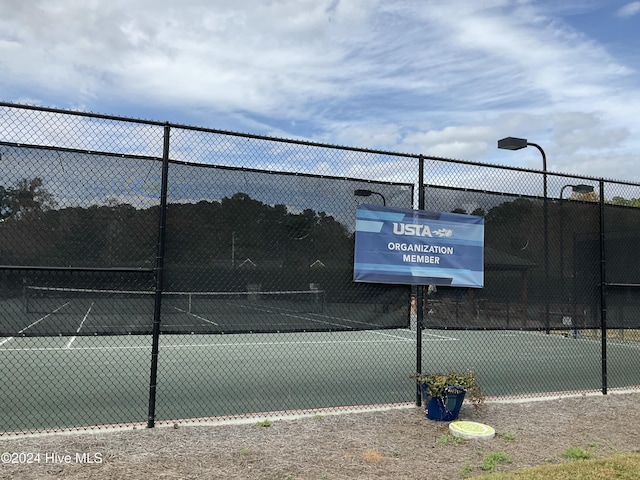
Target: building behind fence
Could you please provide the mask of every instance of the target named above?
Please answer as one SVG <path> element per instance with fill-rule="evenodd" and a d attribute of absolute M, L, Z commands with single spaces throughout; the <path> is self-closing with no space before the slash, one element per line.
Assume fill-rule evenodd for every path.
<path fill-rule="evenodd" d="M 434 366 L 434 351 L 424 339 L 455 338 L 451 331 L 475 335 L 475 348 L 443 362 L 438 368 L 472 368 L 487 379 L 487 395 L 530 395 L 559 390 L 557 381 L 568 371 L 574 381 L 565 390 L 603 390 L 640 385 L 633 363 L 639 361 L 640 256 L 636 247 L 640 234 L 640 189 L 638 184 L 406 154 L 324 145 L 169 124 L 1 103 L 0 108 L 0 354 L 3 412 L 1 431 L 6 434 L 84 427 L 219 418 L 266 412 L 275 415 L 302 410 L 411 402 L 417 394 L 407 375 Z M 381 202 L 392 207 L 417 208 L 422 187 L 425 209 L 484 216 L 485 222 L 485 287 L 481 290 L 440 287 L 418 295 L 420 312 L 412 311 L 411 287 L 352 282 L 355 206 L 360 202 Z M 576 340 L 560 348 L 547 344 L 544 355 L 561 363 L 520 358 L 515 351 L 505 360 L 498 359 L 509 351 L 509 332 Z M 560 360 L 569 351 L 588 357 L 589 376 Z M 499 385 L 488 379 L 496 369 L 483 366 L 493 356 L 504 364 Z M 607 335 L 625 348 L 619 356 L 607 356 Z M 378 332 L 373 340 L 362 340 L 367 332 Z M 426 184 L 419 185 L 421 165 Z"/>

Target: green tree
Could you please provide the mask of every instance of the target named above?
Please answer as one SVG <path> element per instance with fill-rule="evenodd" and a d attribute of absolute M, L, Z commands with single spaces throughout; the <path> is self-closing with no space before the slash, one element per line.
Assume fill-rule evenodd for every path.
<path fill-rule="evenodd" d="M 614 205 L 634 207 L 640 207 L 640 198 L 635 198 L 627 199 L 623 197 L 618 196 L 614 196 L 609 203 L 613 204 Z"/>
<path fill-rule="evenodd" d="M 38 177 L 31 179 L 23 179 L 8 187 L 0 186 L 0 221 L 4 221 L 10 218 L 19 219 L 29 215 L 44 212 L 56 206 L 56 203 L 52 195 L 44 188 L 42 179 Z"/>

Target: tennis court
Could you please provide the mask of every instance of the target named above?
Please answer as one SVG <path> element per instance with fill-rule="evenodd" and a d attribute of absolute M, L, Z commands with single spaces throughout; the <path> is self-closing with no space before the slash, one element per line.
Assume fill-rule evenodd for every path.
<path fill-rule="evenodd" d="M 416 333 L 406 328 L 373 331 L 295 332 L 282 334 L 162 335 L 158 363 L 156 418 L 158 422 L 191 419 L 216 418 L 260 412 L 285 412 L 306 409 L 411 402 L 415 400 L 415 387 L 407 377 L 416 370 Z M 0 340 L 1 381 L 3 386 L 3 410 L 1 430 L 5 432 L 29 431 L 95 425 L 146 424 L 148 411 L 151 340 L 147 335 L 113 336 L 5 337 Z M 426 330 L 422 332 L 423 352 L 423 371 L 475 370 L 483 388 L 489 396 L 522 395 L 535 393 L 600 389 L 600 341 L 586 336 L 576 338 L 532 332 L 504 331 L 458 331 Z M 638 383 L 632 360 L 639 354 L 640 345 L 632 341 L 616 341 L 608 345 L 610 387 L 632 386 Z"/>
<path fill-rule="evenodd" d="M 639 198 L 640 185 L 433 157 L 339 147 L 170 124 L 4 104 L 2 117 L 7 133 L 0 146 L 8 166 L 0 183 L 6 198 L 0 226 L 0 398 L 2 432 L 29 432 L 80 426 L 138 424 L 242 415 L 415 401 L 415 386 L 409 379 L 420 358 L 422 372 L 473 369 L 488 395 L 505 396 L 637 386 L 638 336 L 626 335 L 603 342 L 592 334 L 601 325 L 638 331 L 638 208 L 602 201 Z M 430 330 L 410 330 L 410 286 L 353 281 L 355 214 L 362 193 L 395 208 L 428 210 L 485 216 L 484 288 L 479 292 L 442 287 L 430 308 L 421 311 Z M 597 187 L 599 198 L 562 198 L 563 188 L 582 183 Z M 555 329 L 584 327 L 576 338 Z M 42 143 L 27 133 L 32 131 L 50 132 Z M 548 182 L 548 197 L 539 197 L 541 181 Z"/>

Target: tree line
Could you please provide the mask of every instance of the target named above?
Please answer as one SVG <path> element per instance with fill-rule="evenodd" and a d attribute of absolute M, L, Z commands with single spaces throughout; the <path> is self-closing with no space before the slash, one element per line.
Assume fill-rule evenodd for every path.
<path fill-rule="evenodd" d="M 353 234 L 331 215 L 310 209 L 294 212 L 283 204 L 269 205 L 239 192 L 218 201 L 203 201 L 185 204 L 169 204 L 167 208 L 166 247 L 167 261 L 175 264 L 226 267 L 277 265 L 284 267 L 308 267 L 316 261 L 324 265 L 343 265 L 352 260 Z M 62 207 L 44 187 L 40 178 L 22 180 L 10 186 L 0 186 L 0 217 L 3 233 L 0 239 L 0 260 L 3 264 L 61 266 L 133 266 L 146 267 L 155 265 L 158 242 L 159 206 L 140 209 L 113 199 L 102 205 Z"/>
<path fill-rule="evenodd" d="M 166 246 L 166 261 L 171 265 L 218 268 L 267 268 L 271 269 L 352 268 L 354 231 L 324 212 L 307 209 L 295 211 L 283 204 L 269 205 L 240 192 L 220 200 L 169 204 L 167 209 Z M 159 206 L 140 209 L 113 199 L 102 205 L 63 207 L 46 188 L 41 178 L 36 177 L 0 187 L 0 263 L 8 265 L 79 266 L 118 266 L 155 267 L 158 243 Z M 469 213 L 485 217 L 485 246 L 541 265 L 544 239 L 543 222 L 543 202 L 538 199 L 515 198 L 484 210 L 479 208 Z M 577 238 L 599 235 L 599 212 L 596 193 L 576 194 L 562 202 L 551 200 L 547 206 L 547 233 L 551 271 L 558 273 L 570 270 Z M 612 235 L 640 233 L 640 199 L 613 197 L 607 204 L 607 231 Z M 459 207 L 453 212 L 468 213 Z"/>

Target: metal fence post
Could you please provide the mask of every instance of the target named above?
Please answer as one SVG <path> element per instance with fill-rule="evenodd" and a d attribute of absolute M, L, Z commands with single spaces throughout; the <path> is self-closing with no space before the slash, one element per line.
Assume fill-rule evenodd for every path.
<path fill-rule="evenodd" d="M 168 178 L 169 155 L 170 137 L 170 128 L 167 122 L 164 128 L 164 135 L 163 158 L 161 191 L 159 221 L 158 228 L 158 243 L 156 265 L 156 274 L 154 316 L 152 339 L 151 369 L 150 376 L 149 402 L 148 421 L 148 428 L 153 428 L 155 423 L 156 390 L 157 384 L 157 372 L 159 345 L 162 295 L 163 287 L 165 239 L 166 237 L 166 221 Z"/>
<path fill-rule="evenodd" d="M 424 311 L 424 285 L 418 285 L 416 291 L 416 369 L 419 376 L 422 372 L 422 331 Z M 419 156 L 418 192 L 418 210 L 424 210 L 425 206 L 424 183 L 424 158 Z M 421 388 L 419 384 L 416 384 L 416 406 L 421 406 Z"/>
<path fill-rule="evenodd" d="M 599 186 L 600 226 L 600 293 L 601 315 L 601 348 L 602 382 L 602 390 L 603 396 L 607 394 L 607 303 L 606 277 L 605 248 L 605 212 L 604 189 L 604 182 L 600 179 Z"/>

